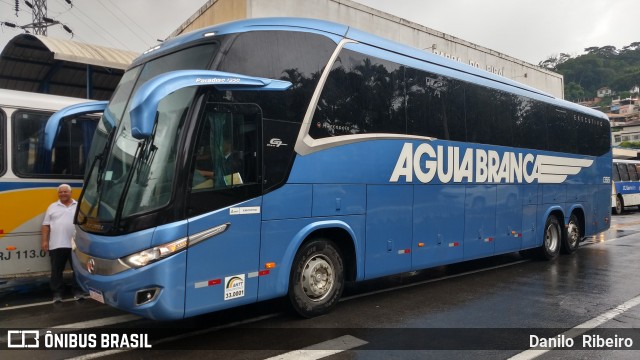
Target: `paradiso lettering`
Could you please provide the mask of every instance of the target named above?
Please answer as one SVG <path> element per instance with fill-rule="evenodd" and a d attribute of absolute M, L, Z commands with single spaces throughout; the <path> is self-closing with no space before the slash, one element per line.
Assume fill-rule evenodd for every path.
<path fill-rule="evenodd" d="M 421 183 L 429 183 L 436 179 L 443 183 L 460 183 L 464 182 L 491 183 L 563 183 L 569 175 L 577 175 L 582 169 L 592 165 L 593 160 L 541 155 L 535 155 L 530 153 L 502 152 L 473 148 L 462 149 L 458 147 L 437 145 L 435 149 L 428 143 L 419 144 L 414 151 L 414 143 L 405 143 L 401 151 L 394 169 L 389 181 L 394 183 L 403 180 L 408 183 L 414 182 L 414 178 Z"/>

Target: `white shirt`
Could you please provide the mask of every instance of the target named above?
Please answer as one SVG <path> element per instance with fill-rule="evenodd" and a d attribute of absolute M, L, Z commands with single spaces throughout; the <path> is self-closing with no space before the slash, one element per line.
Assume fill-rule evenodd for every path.
<path fill-rule="evenodd" d="M 71 237 L 73 236 L 75 229 L 73 222 L 73 218 L 77 207 L 77 200 L 72 200 L 72 205 L 66 206 L 58 200 L 58 201 L 50 205 L 46 211 L 42 225 L 50 225 L 49 246 L 49 250 L 60 248 L 71 248 Z"/>

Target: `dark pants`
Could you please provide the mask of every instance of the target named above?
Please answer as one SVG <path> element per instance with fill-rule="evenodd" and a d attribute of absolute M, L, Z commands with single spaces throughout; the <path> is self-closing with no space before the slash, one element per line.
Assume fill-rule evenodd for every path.
<path fill-rule="evenodd" d="M 51 289 L 54 294 L 62 295 L 64 291 L 64 285 L 63 274 L 67 263 L 71 264 L 71 248 L 59 248 L 57 249 L 49 250 L 49 254 L 51 262 L 51 270 L 50 285 Z M 79 290 L 79 287 L 75 279 L 75 273 L 74 273 L 72 285 L 74 291 Z"/>

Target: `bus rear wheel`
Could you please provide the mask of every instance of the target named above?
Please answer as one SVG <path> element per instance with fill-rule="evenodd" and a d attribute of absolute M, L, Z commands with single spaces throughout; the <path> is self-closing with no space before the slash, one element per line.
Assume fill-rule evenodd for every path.
<path fill-rule="evenodd" d="M 566 254 L 570 254 L 574 252 L 578 247 L 579 243 L 582 239 L 583 233 L 578 218 L 574 213 L 570 217 L 568 225 L 566 231 L 566 233 L 562 240 L 562 252 Z"/>
<path fill-rule="evenodd" d="M 543 244 L 538 249 L 538 254 L 542 259 L 547 260 L 551 260 L 557 257 L 560 249 L 562 236 L 561 227 L 559 222 L 555 216 L 551 215 L 547 218 L 544 229 L 544 233 Z"/>
<path fill-rule="evenodd" d="M 289 287 L 289 298 L 294 309 L 302 316 L 308 318 L 328 313 L 339 302 L 344 286 L 344 274 L 342 256 L 332 241 L 325 239 L 315 239 L 303 245 L 296 255 L 293 264 Z"/>

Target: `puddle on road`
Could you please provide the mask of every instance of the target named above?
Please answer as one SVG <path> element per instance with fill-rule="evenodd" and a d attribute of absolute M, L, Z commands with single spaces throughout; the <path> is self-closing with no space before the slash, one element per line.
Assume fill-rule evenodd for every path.
<path fill-rule="evenodd" d="M 583 244 L 593 244 L 605 242 L 613 239 L 617 239 L 633 235 L 640 233 L 640 230 L 632 230 L 616 229 L 612 228 L 607 231 L 597 235 L 587 238 L 583 242 Z"/>

